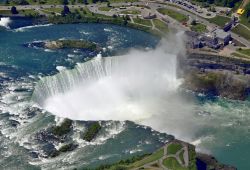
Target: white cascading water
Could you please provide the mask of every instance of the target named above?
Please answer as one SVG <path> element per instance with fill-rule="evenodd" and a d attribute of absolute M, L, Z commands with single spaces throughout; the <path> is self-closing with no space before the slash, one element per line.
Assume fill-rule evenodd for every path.
<path fill-rule="evenodd" d="M 1 18 L 0 19 L 0 26 L 7 28 L 9 28 L 9 24 L 11 23 L 11 19 L 8 17 L 3 17 Z"/>
<path fill-rule="evenodd" d="M 75 69 L 71 70 L 63 70 L 56 75 L 43 78 L 36 86 L 32 99 L 43 108 L 52 113 L 60 117 L 65 117 L 77 120 L 121 120 L 119 121 L 129 120 L 151 126 L 156 129 L 162 131 L 168 128 L 168 132 L 176 132 L 176 129 L 170 130 L 170 128 L 176 128 L 175 124 L 193 124 L 187 121 L 182 122 L 189 117 L 189 105 L 182 101 L 182 99 L 177 93 L 177 89 L 181 83 L 181 80 L 177 79 L 176 72 L 176 62 L 177 54 L 183 49 L 181 45 L 182 41 L 178 38 L 170 41 L 162 41 L 156 49 L 145 51 L 133 50 L 122 56 L 108 57 L 103 57 L 99 56 L 89 61 L 77 65 Z"/>

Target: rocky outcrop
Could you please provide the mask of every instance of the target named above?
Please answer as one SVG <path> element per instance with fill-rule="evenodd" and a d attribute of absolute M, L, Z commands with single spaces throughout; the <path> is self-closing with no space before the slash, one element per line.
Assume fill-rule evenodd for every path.
<path fill-rule="evenodd" d="M 222 164 L 216 160 L 216 158 L 210 155 L 200 153 L 196 153 L 196 160 L 197 170 L 204 170 L 208 169 L 219 170 L 234 170 L 238 169 L 234 167 L 233 166 L 227 165 Z"/>
<path fill-rule="evenodd" d="M 231 99 L 241 100 L 245 100 L 249 96 L 250 92 L 250 62 L 242 60 L 232 58 L 228 58 L 219 56 L 203 55 L 199 54 L 189 54 L 187 58 L 179 60 L 180 62 L 180 67 L 182 71 L 180 74 L 184 79 L 183 87 L 190 90 L 200 93 L 211 94 L 217 96 L 225 97 Z"/>
<path fill-rule="evenodd" d="M 47 41 L 44 43 L 44 47 L 50 49 L 58 49 L 69 48 L 73 48 L 86 49 L 95 50 L 97 49 L 97 45 L 94 43 L 82 40 L 58 40 L 54 41 Z"/>
<path fill-rule="evenodd" d="M 30 43 L 24 44 L 25 47 L 40 48 L 44 48 L 53 50 L 60 49 L 70 49 L 68 48 L 77 49 L 86 49 L 94 51 L 97 50 L 98 52 L 101 48 L 95 43 L 84 40 L 71 40 L 67 39 L 69 40 L 61 40 L 43 41 L 37 41 Z"/>

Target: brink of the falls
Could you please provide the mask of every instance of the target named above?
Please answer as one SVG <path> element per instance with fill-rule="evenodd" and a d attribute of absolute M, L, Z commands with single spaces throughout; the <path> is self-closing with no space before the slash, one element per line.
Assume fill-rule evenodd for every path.
<path fill-rule="evenodd" d="M 188 114 L 190 109 L 189 105 L 182 101 L 182 99 L 178 94 L 177 90 L 182 81 L 176 77 L 177 55 L 180 51 L 182 47 L 178 47 L 180 43 L 178 45 L 179 40 L 175 40 L 170 42 L 165 40 L 161 42 L 159 46 L 151 50 L 131 50 L 126 55 L 110 57 L 101 57 L 100 55 L 86 62 L 79 64 L 72 70 L 62 70 L 57 75 L 44 78 L 37 84 L 32 98 L 36 103 L 46 110 L 60 117 L 65 117 L 76 120 L 117 120 L 121 121 L 128 120 L 134 121 L 149 125 L 158 130 L 166 127 L 165 123 L 174 128 L 175 124 L 182 123 L 190 124 Z M 163 118 L 168 117 L 168 119 Z"/>

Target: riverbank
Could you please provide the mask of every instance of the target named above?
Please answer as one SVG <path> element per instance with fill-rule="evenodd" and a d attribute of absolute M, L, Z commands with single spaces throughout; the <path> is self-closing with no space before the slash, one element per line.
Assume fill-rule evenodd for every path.
<path fill-rule="evenodd" d="M 147 169 L 156 170 L 160 169 L 187 170 L 204 170 L 208 168 L 210 169 L 219 170 L 221 169 L 226 170 L 236 170 L 236 168 L 232 166 L 228 165 L 222 164 L 216 160 L 216 158 L 210 155 L 200 153 L 196 152 L 194 145 L 185 142 L 177 139 L 173 139 L 167 143 L 162 147 L 158 149 L 154 152 L 149 154 L 145 154 L 140 156 L 135 156 L 129 159 L 122 160 L 113 164 L 102 165 L 96 168 L 90 170 L 111 170 L 118 169 L 127 170 L 134 169 L 132 170 L 141 169 Z"/>
<path fill-rule="evenodd" d="M 154 35 L 160 37 L 164 36 L 164 31 L 168 31 L 167 27 L 167 25 L 165 29 L 162 23 L 157 22 L 156 26 L 159 26 L 159 29 L 154 29 L 150 26 L 133 22 L 132 22 L 130 17 L 128 15 L 122 17 L 114 15 L 115 16 L 108 16 L 100 14 L 96 14 L 91 12 L 87 9 L 83 9 L 81 10 L 77 10 L 66 15 L 66 16 L 50 14 L 50 15 L 39 16 L 35 15 L 24 16 L 18 15 L 20 16 L 6 15 L 0 15 L 0 17 L 8 17 L 16 19 L 17 18 L 21 18 L 28 19 L 32 20 L 33 25 L 44 24 L 69 24 L 90 23 L 111 24 L 126 27 L 143 31 Z"/>
<path fill-rule="evenodd" d="M 189 53 L 185 59 L 181 58 L 180 63 L 182 77 L 184 78 L 183 88 L 188 89 L 195 92 L 200 93 L 223 97 L 230 99 L 237 100 L 245 100 L 249 97 L 250 93 L 250 61 L 243 58 L 238 58 L 222 56 L 218 55 L 195 53 Z"/>

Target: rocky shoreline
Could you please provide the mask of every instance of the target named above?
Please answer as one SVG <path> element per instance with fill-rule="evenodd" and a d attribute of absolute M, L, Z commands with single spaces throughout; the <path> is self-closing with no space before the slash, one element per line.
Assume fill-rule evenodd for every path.
<path fill-rule="evenodd" d="M 203 54 L 193 53 L 189 53 L 186 58 L 179 57 L 179 65 L 180 69 L 179 76 L 184 77 L 184 82 L 182 87 L 198 93 L 210 94 L 215 96 L 219 96 L 235 100 L 245 100 L 249 97 L 250 93 L 250 61 L 233 58 L 225 57 L 217 55 Z"/>
<path fill-rule="evenodd" d="M 63 49 L 85 49 L 94 51 L 98 51 L 102 49 L 95 43 L 89 41 L 83 40 L 76 40 L 70 39 L 66 39 L 64 40 L 59 40 L 45 41 L 41 41 L 24 44 L 24 46 L 28 47 L 43 48 L 52 50 Z"/>

